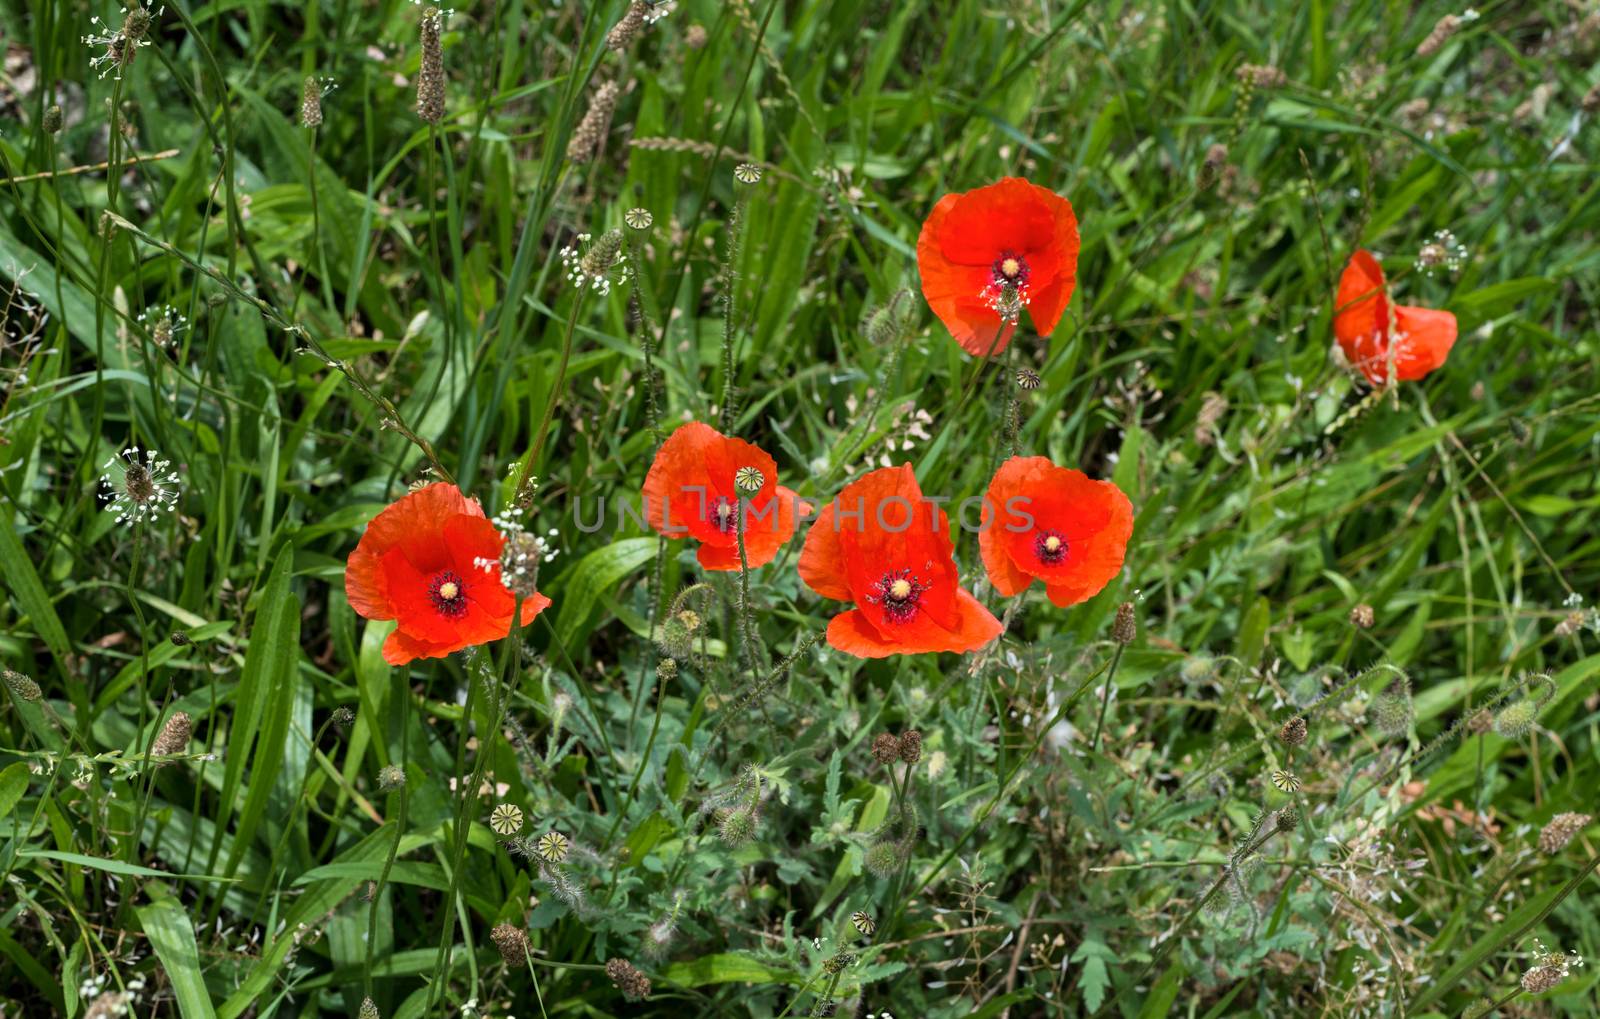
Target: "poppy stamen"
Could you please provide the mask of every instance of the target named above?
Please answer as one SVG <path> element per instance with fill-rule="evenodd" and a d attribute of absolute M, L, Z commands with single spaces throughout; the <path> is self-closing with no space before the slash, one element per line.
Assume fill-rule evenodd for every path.
<path fill-rule="evenodd" d="M 929 588 L 913 576 L 909 569 L 900 569 L 885 574 L 874 583 L 866 600 L 872 604 L 881 604 L 888 619 L 895 623 L 903 623 L 911 619 L 916 613 L 921 594 Z"/>
<path fill-rule="evenodd" d="M 1017 321 L 1023 308 L 1028 305 L 1031 299 L 1029 283 L 1032 272 L 1024 255 L 1004 250 L 991 266 L 991 280 L 980 293 L 980 297 L 1007 322 Z"/>
<path fill-rule="evenodd" d="M 739 506 L 734 500 L 724 496 L 718 496 L 714 502 L 708 507 L 707 519 L 724 534 L 734 534 L 738 528 L 739 512 Z"/>
<path fill-rule="evenodd" d="M 1036 535 L 1034 546 L 1035 554 L 1041 563 L 1048 565 L 1058 564 L 1065 558 L 1069 550 L 1069 544 L 1065 536 L 1054 530 L 1043 530 Z"/>
<path fill-rule="evenodd" d="M 435 575 L 430 583 L 429 592 L 430 601 L 439 613 L 449 618 L 457 618 L 464 614 L 468 608 L 462 578 L 453 571 L 445 570 Z"/>

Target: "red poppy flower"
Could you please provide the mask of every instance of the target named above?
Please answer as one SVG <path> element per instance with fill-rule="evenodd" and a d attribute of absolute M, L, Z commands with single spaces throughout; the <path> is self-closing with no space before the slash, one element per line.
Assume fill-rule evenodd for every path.
<path fill-rule="evenodd" d="M 942 197 L 924 222 L 918 242 L 918 263 L 924 297 L 958 343 L 972 355 L 985 356 L 1003 351 L 1010 341 L 1022 308 L 1026 307 L 1036 332 L 1045 336 L 1054 330 L 1074 291 L 1079 248 L 1078 224 L 1069 200 L 1021 178 L 1005 178 L 993 185 Z"/>
<path fill-rule="evenodd" d="M 833 617 L 827 631 L 828 643 L 835 649 L 861 658 L 880 658 L 895 654 L 974 650 L 992 641 L 1003 631 L 1000 622 L 959 585 L 946 516 L 933 501 L 925 500 L 909 463 L 897 468 L 878 469 L 847 486 L 824 508 L 808 532 L 799 561 L 800 577 L 822 597 L 854 602 L 857 607 Z"/>
<path fill-rule="evenodd" d="M 419 658 L 439 658 L 462 648 L 503 638 L 509 633 L 516 600 L 501 582 L 498 562 L 505 540 L 474 500 L 469 500 L 453 484 L 435 483 L 403 497 L 373 517 L 347 562 L 344 587 L 353 610 L 371 620 L 398 620 L 398 628 L 389 635 L 382 649 L 385 662 L 401 666 Z M 521 624 L 527 624 L 552 601 L 537 593 L 522 603 Z"/>
<path fill-rule="evenodd" d="M 1000 466 L 986 493 L 980 550 L 990 581 L 1003 596 L 1019 595 L 1036 579 L 1043 581 L 1052 604 L 1063 607 L 1080 603 L 1100 592 L 1120 571 L 1133 526 L 1133 511 L 1127 496 L 1111 481 L 1093 481 L 1080 471 L 1056 466 L 1045 457 L 1013 457 Z"/>
<path fill-rule="evenodd" d="M 677 429 L 661 446 L 642 486 L 647 520 L 654 529 L 669 537 L 693 537 L 700 542 L 696 557 L 704 570 L 739 571 L 738 531 L 741 502 L 748 520 L 744 530 L 745 558 L 751 569 L 769 563 L 795 532 L 797 494 L 776 483 L 776 462 L 759 447 L 739 439 L 727 437 L 704 423 L 690 422 Z"/>
<path fill-rule="evenodd" d="M 1335 301 L 1334 332 L 1345 356 L 1375 386 L 1385 385 L 1389 379 L 1392 360 L 1393 378 L 1402 381 L 1417 381 L 1443 364 L 1458 335 L 1455 315 L 1445 311 L 1391 304 L 1381 266 L 1367 251 L 1357 250 L 1351 257 L 1341 277 Z"/>

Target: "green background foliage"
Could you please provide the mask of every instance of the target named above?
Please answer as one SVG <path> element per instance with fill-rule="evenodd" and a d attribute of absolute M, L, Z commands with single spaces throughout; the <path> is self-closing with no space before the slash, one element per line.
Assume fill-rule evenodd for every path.
<path fill-rule="evenodd" d="M 1600 759 L 1600 390 L 1597 111 L 1600 9 L 1583 2 L 1488 4 L 1436 46 L 1420 46 L 1449 7 L 1365 2 L 1268 5 L 687 0 L 618 51 L 605 42 L 627 5 L 489 1 L 454 11 L 443 34 L 448 113 L 435 127 L 415 116 L 421 8 L 399 1 L 167 3 L 119 78 L 89 65 L 125 15 L 100 3 L 6 0 L 0 85 L 0 664 L 39 683 L 0 699 L 0 1015 L 80 1015 L 122 993 L 138 1016 L 356 1015 L 364 995 L 388 1018 L 427 1015 L 882 1015 L 1460 1015 L 1482 999 L 1542 1014 L 1593 1015 L 1597 969 L 1585 966 L 1536 996 L 1519 991 L 1537 949 L 1600 953 L 1593 830 L 1546 854 L 1537 833 L 1557 813 L 1595 811 Z M 957 535 L 964 579 L 1009 625 L 987 652 L 857 662 L 814 643 L 834 610 L 798 582 L 796 541 L 748 579 L 703 576 L 685 542 L 664 545 L 634 522 L 581 530 L 573 511 L 635 498 L 658 440 L 651 399 L 663 422 L 716 421 L 775 455 L 783 484 L 821 500 L 870 467 L 911 461 L 927 493 L 980 494 L 1015 432 L 1016 447 L 1118 482 L 1138 512 L 1124 572 L 1099 597 L 1062 611 L 1034 592 L 1003 605 L 984 582 L 973 535 Z M 389 626 L 356 618 L 342 571 L 367 519 L 416 481 L 449 475 L 494 513 L 524 467 L 540 479 L 531 521 L 560 549 L 538 576 L 554 607 L 496 646 L 395 669 L 378 653 Z M 1071 198 L 1083 230 L 1077 294 L 1052 337 L 1027 332 L 988 366 L 962 354 L 920 299 L 913 246 L 937 197 L 1019 174 Z M 1336 273 L 1356 246 L 1379 252 L 1400 300 L 1455 312 L 1461 338 L 1439 372 L 1375 397 L 1329 353 Z M 100 465 L 125 447 L 161 449 L 181 478 L 175 513 L 120 526 L 98 497 Z M 624 229 L 632 278 L 580 298 L 560 249 Z M 500 802 L 573 842 L 558 863 L 488 826 Z M 601 81 L 622 90 L 595 159 L 569 159 L 568 145 Z M 916 764 L 886 768 L 868 753 L 874 735 L 914 728 L 926 739 Z M 1456 271 L 1421 273 L 1416 256 L 1443 229 L 1466 250 Z M 647 1001 L 627 1002 L 602 968 L 628 958 L 654 983 Z M 151 742 L 178 710 L 194 720 L 188 749 L 151 762 Z M 305 77 L 333 78 L 320 128 L 299 124 Z M 1469 724 L 1526 699 L 1538 708 L 1525 732 Z M 488 935 L 501 922 L 526 931 L 524 958 L 505 962 Z M 1121 602 L 1135 603 L 1139 634 L 1124 650 L 1109 629 Z M 687 607 L 700 625 L 675 645 L 662 626 Z M 168 345 L 154 327 L 165 305 L 187 321 Z M 1296 714 L 1309 721 L 1303 747 L 1275 735 Z M 1279 68 L 1283 80 L 1248 84 L 1245 64 Z M 740 660 L 747 615 L 759 666 Z M 678 675 L 657 681 L 664 641 Z"/>

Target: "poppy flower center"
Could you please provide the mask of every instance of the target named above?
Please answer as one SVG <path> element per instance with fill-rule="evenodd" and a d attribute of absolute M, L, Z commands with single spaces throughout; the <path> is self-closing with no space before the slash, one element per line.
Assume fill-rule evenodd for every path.
<path fill-rule="evenodd" d="M 1053 565 L 1062 561 L 1068 553 L 1069 545 L 1065 537 L 1058 532 L 1053 530 L 1040 531 L 1036 536 L 1034 546 L 1035 554 L 1041 562 L 1047 565 Z"/>
<path fill-rule="evenodd" d="M 871 587 L 871 593 L 866 597 L 869 603 L 882 606 L 887 618 L 893 623 L 903 623 L 911 619 L 916 613 L 921 594 L 929 588 L 912 576 L 910 570 L 902 569 L 883 574 Z"/>
<path fill-rule="evenodd" d="M 734 500 L 724 496 L 718 496 L 708 508 L 707 519 L 721 532 L 725 534 L 732 534 L 737 530 L 739 513 L 738 505 Z"/>
<path fill-rule="evenodd" d="M 979 297 L 1005 321 L 1015 321 L 1020 315 L 1021 309 L 1031 301 L 1030 284 L 1031 271 L 1027 260 L 1022 254 L 1004 250 L 992 263 L 990 281 L 980 293 Z"/>
<path fill-rule="evenodd" d="M 429 598 L 434 607 L 440 614 L 450 618 L 456 618 L 466 613 L 467 605 L 462 578 L 453 571 L 446 570 L 435 575 L 430 582 Z"/>

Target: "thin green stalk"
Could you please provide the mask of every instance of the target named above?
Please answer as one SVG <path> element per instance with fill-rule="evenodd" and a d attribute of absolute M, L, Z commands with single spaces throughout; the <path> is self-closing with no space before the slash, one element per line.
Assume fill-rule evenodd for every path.
<path fill-rule="evenodd" d="M 1104 685 L 1100 708 L 1090 747 L 1090 754 L 1098 752 L 1098 746 L 1108 708 L 1109 702 L 1117 668 L 1120 662 L 1125 646 L 1119 642 L 1115 650 L 1110 665 L 1107 678 Z"/>

